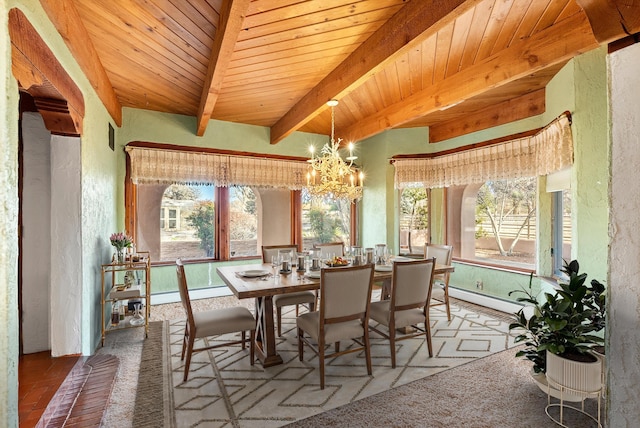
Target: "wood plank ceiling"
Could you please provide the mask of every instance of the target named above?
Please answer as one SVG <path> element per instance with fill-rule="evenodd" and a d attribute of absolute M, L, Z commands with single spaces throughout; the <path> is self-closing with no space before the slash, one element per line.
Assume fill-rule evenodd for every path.
<path fill-rule="evenodd" d="M 595 0 L 298 0 L 40 0 L 112 115 L 121 106 L 194 116 L 199 119 L 194 134 L 203 135 L 209 118 L 269 127 L 273 144 L 296 130 L 330 134 L 330 112 L 324 103 L 332 97 L 341 100 L 336 111 L 336 135 L 360 140 L 394 127 L 430 126 L 433 141 L 544 112 L 544 87 L 560 68 L 576 55 L 640 30 L 637 8 L 628 8 L 612 0 L 605 6 Z M 87 60 L 87 50 L 96 52 L 98 60 Z M 110 89 L 99 83 L 104 71 Z M 109 102 L 109 91 L 115 93 L 116 103 Z M 599 23 L 595 35 L 590 22 Z"/>

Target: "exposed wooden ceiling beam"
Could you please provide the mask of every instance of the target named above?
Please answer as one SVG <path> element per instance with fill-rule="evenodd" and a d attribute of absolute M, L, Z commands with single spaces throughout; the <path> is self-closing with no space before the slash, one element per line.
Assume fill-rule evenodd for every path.
<path fill-rule="evenodd" d="M 10 10 L 8 23 L 12 52 L 12 72 L 22 89 L 31 94 L 48 130 L 58 135 L 81 135 L 85 108 L 82 93 L 23 13 L 17 8 Z"/>
<path fill-rule="evenodd" d="M 640 0 L 576 0 L 579 6 L 582 7 L 589 19 L 594 34 L 599 43 L 608 43 L 633 34 L 640 32 Z"/>
<path fill-rule="evenodd" d="M 555 64 L 568 60 L 580 53 L 596 48 L 600 45 L 595 40 L 585 14 L 578 13 L 550 27 L 516 43 L 481 62 L 471 66 L 432 86 L 414 94 L 341 131 L 346 141 L 359 141 L 416 119 L 427 114 L 458 104 L 489 89 L 493 89 Z"/>
<path fill-rule="evenodd" d="M 214 42 L 208 65 L 207 76 L 205 80 L 198 110 L 196 135 L 203 136 L 219 95 L 221 86 L 225 75 L 246 14 L 250 0 L 223 0 L 219 21 L 214 38 Z"/>
<path fill-rule="evenodd" d="M 48 16 L 62 37 L 70 51 L 91 84 L 117 126 L 122 126 L 122 107 L 117 97 L 88 33 L 72 0 L 39 0 Z"/>
<path fill-rule="evenodd" d="M 435 143 L 470 133 L 486 129 L 541 114 L 545 112 L 545 89 L 543 88 L 519 97 L 496 104 L 473 113 L 465 115 L 463 118 L 446 121 L 429 127 L 429 143 Z"/>
<path fill-rule="evenodd" d="M 463 13 L 476 5 L 481 0 L 413 0 L 403 7 L 298 102 L 279 120 L 271 128 L 271 144 L 276 144 L 306 123 L 309 119 L 324 109 L 327 101 L 333 98 L 340 98 L 390 62 L 427 37 L 453 21 Z"/>

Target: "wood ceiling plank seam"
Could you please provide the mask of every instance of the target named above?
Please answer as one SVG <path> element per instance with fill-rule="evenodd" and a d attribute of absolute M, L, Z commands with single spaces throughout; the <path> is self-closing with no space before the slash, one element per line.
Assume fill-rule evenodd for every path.
<path fill-rule="evenodd" d="M 567 19 L 568 17 L 577 13 L 582 13 L 584 12 L 582 8 L 578 5 L 576 1 L 571 0 L 567 0 L 566 6 L 563 10 L 559 15 L 556 22 L 558 22 L 564 19 Z"/>
<path fill-rule="evenodd" d="M 123 105 L 134 108 L 157 111 L 165 113 L 180 114 L 192 116 L 195 116 L 196 112 L 193 106 L 194 102 L 190 102 L 189 104 L 182 104 L 173 99 L 162 100 L 158 97 L 153 98 L 156 100 L 161 100 L 150 103 L 145 103 L 140 100 L 140 97 L 132 98 L 123 97 Z"/>
<path fill-rule="evenodd" d="M 408 50 L 408 64 L 410 84 L 410 92 L 412 93 L 420 91 L 422 88 L 422 54 L 421 45 L 418 45 L 412 49 Z"/>
<path fill-rule="evenodd" d="M 278 67 L 273 69 L 263 70 L 257 70 L 253 72 L 225 77 L 224 81 L 225 83 L 244 84 L 248 84 L 257 79 L 262 80 L 267 80 L 284 78 L 294 76 L 300 73 L 303 74 L 310 70 L 314 70 L 319 74 L 320 78 L 326 75 L 325 65 L 333 65 L 335 66 L 348 55 L 344 54 L 334 57 L 327 57 L 325 62 L 322 68 L 318 68 L 318 64 L 307 64 L 296 70 L 294 70 L 289 67 Z M 327 67 L 330 71 L 333 68 Z"/>
<path fill-rule="evenodd" d="M 411 95 L 411 80 L 409 76 L 410 72 L 409 63 L 409 56 L 407 51 L 402 56 L 398 58 L 395 62 L 397 73 L 397 77 L 398 85 L 401 97 L 403 99 Z"/>
<path fill-rule="evenodd" d="M 399 74 L 397 68 L 397 66 L 394 62 L 394 64 L 384 69 L 383 75 L 385 79 L 385 84 L 389 90 L 389 98 L 387 98 L 387 103 L 394 104 L 400 102 L 402 99 L 402 95 L 400 89 L 399 78 Z"/>
<path fill-rule="evenodd" d="M 313 80 L 306 78 L 290 82 L 288 78 L 286 82 L 270 82 L 266 85 L 255 85 L 241 89 L 233 90 L 226 89 L 220 93 L 220 102 L 223 100 L 232 100 L 235 98 L 243 98 L 261 96 L 264 92 L 265 96 L 275 97 L 282 96 L 283 93 L 288 93 L 288 91 L 298 92 L 310 89 L 315 83 L 315 77 Z"/>
<path fill-rule="evenodd" d="M 288 84 L 295 83 L 299 80 L 308 79 L 314 82 L 314 87 L 317 83 L 317 79 L 322 75 L 315 69 L 311 69 L 304 73 L 299 73 L 295 76 L 282 78 L 274 78 L 264 82 L 254 80 L 245 82 L 243 81 L 235 82 L 235 84 L 227 84 L 226 81 L 220 94 L 222 94 L 226 91 L 235 91 L 237 88 L 241 88 L 237 91 L 242 91 L 242 88 L 247 88 L 267 86 L 283 83 Z"/>
<path fill-rule="evenodd" d="M 266 70 L 297 65 L 312 62 L 324 63 L 325 58 L 345 57 L 349 55 L 353 49 L 349 49 L 350 47 L 342 46 L 325 50 L 324 52 L 316 51 L 296 56 L 292 56 L 284 58 L 274 59 L 265 62 L 233 67 L 229 66 L 227 74 L 228 76 L 232 76 L 262 70 Z"/>
<path fill-rule="evenodd" d="M 279 7 L 261 11 L 257 13 L 248 13 L 245 23 L 245 28 L 254 28 L 270 24 L 274 22 L 298 18 L 305 15 L 322 14 L 331 9 L 345 5 L 345 1 L 335 0 L 314 1 L 297 2 L 278 6 Z"/>
<path fill-rule="evenodd" d="M 451 51 L 451 47 L 453 34 L 453 26 L 447 26 L 447 27 L 440 29 L 437 34 L 436 47 L 436 53 L 434 69 L 434 83 L 444 80 L 447 76 L 447 68 L 449 64 L 449 55 Z"/>
<path fill-rule="evenodd" d="M 136 21 L 137 25 L 122 19 L 122 17 L 112 13 L 106 14 L 90 2 L 91 6 L 86 11 L 88 18 L 83 18 L 83 21 L 89 21 L 95 27 L 93 40 L 98 44 L 104 44 L 108 39 L 103 35 L 114 33 L 114 28 L 117 28 L 118 40 L 121 42 L 133 38 L 139 43 L 152 49 L 158 54 L 163 51 L 168 51 L 186 63 L 195 60 L 204 67 L 206 67 L 208 56 L 203 55 L 198 52 L 187 44 L 181 46 L 161 35 L 157 33 L 166 43 L 162 43 L 154 39 L 154 43 L 150 42 L 148 36 L 150 31 L 146 31 L 146 25 L 141 21 Z M 92 21 L 94 16 L 100 17 L 99 21 Z"/>
<path fill-rule="evenodd" d="M 330 40 L 336 38 L 368 33 L 370 34 L 376 31 L 379 27 L 383 25 L 383 22 L 370 23 L 353 26 L 343 29 L 338 33 L 331 32 L 315 33 L 310 33 L 298 31 L 290 31 L 257 38 L 249 38 L 245 40 L 240 40 L 236 43 L 235 52 L 239 52 L 251 50 L 263 50 L 266 52 L 285 49 L 293 44 L 300 47 L 316 43 L 318 39 L 323 40 Z"/>
<path fill-rule="evenodd" d="M 302 5 L 322 6 L 322 8 L 313 12 L 307 12 L 298 6 L 290 8 L 293 13 L 289 15 L 285 14 L 289 8 L 278 9 L 271 14 L 263 14 L 247 16 L 243 28 L 247 37 L 259 37 L 280 32 L 315 26 L 322 23 L 330 24 L 328 28 L 344 28 L 361 23 L 388 19 L 392 15 L 403 5 L 402 0 L 361 1 L 356 3 L 345 4 L 343 0 L 324 0 L 313 2 L 307 2 Z M 254 18 L 265 18 L 257 22 Z M 380 2 L 386 4 L 381 7 Z"/>
<path fill-rule="evenodd" d="M 422 67 L 422 83 L 421 89 L 424 89 L 434 83 L 435 63 L 436 47 L 437 37 L 434 35 L 425 40 L 421 45 L 422 61 L 421 59 Z"/>
<path fill-rule="evenodd" d="M 549 2 L 554 0 L 537 0 L 531 2 L 526 14 L 523 19 L 514 36 L 514 41 L 518 41 L 532 36 L 537 25 L 541 15 L 548 6 Z"/>
<path fill-rule="evenodd" d="M 230 69 L 253 64 L 258 64 L 287 58 L 298 57 L 302 55 L 316 54 L 321 53 L 327 50 L 338 49 L 346 49 L 351 51 L 362 43 L 361 37 L 350 37 L 338 39 L 322 41 L 315 44 L 302 47 L 295 46 L 290 49 L 277 51 L 267 52 L 255 55 L 239 58 L 234 51 L 229 66 Z"/>
<path fill-rule="evenodd" d="M 365 107 L 359 104 L 355 97 L 345 96 L 340 101 L 336 108 L 335 117 L 335 131 L 336 137 L 340 137 L 340 130 L 346 126 L 345 123 L 352 123 L 357 121 L 360 119 L 359 114 Z M 343 144 L 346 144 L 343 138 Z"/>
<path fill-rule="evenodd" d="M 517 35 L 521 33 L 521 28 L 526 19 L 526 17 L 533 2 L 530 0 L 514 0 L 515 2 L 512 8 L 513 13 L 511 15 L 514 17 L 512 18 L 515 22 L 515 16 L 520 14 L 517 24 L 514 24 L 511 28 L 511 35 L 506 32 L 500 36 L 504 39 L 508 37 L 508 42 L 502 47 L 505 48 L 518 41 Z"/>
<path fill-rule="evenodd" d="M 114 75 L 116 70 L 124 69 L 131 73 L 135 71 L 134 75 L 138 75 L 140 80 L 154 80 L 155 84 L 159 84 L 163 81 L 198 96 L 202 83 L 189 78 L 188 74 L 168 65 L 164 62 L 158 61 L 156 57 L 139 52 L 138 57 L 143 59 L 142 63 L 135 61 L 128 61 L 123 66 L 122 59 L 127 57 L 125 51 L 121 56 L 109 54 L 103 56 L 103 60 L 109 71 L 109 75 Z M 122 52 L 121 49 L 126 45 L 120 44 L 118 48 L 114 48 L 111 52 Z M 128 80 L 131 80 L 131 74 L 127 74 Z M 195 89 L 196 93 L 192 93 Z"/>
<path fill-rule="evenodd" d="M 167 48 L 166 43 L 172 44 L 178 46 L 178 51 L 182 51 L 202 63 L 206 63 L 211 47 L 204 44 L 195 37 L 179 37 L 175 32 L 158 21 L 144 9 L 140 8 L 135 9 L 135 14 L 131 8 L 129 8 L 126 15 L 123 15 L 124 11 L 116 4 L 112 2 L 101 2 L 100 5 L 96 4 L 91 0 L 75 0 L 77 4 L 81 5 L 89 12 L 83 16 L 83 20 L 92 21 L 95 19 L 102 23 L 105 19 L 114 18 L 123 24 L 118 26 L 122 30 L 128 28 L 134 29 L 140 34 L 150 35 L 155 34 L 160 38 L 166 42 L 158 44 Z M 107 34 L 113 33 L 113 29 L 107 29 Z M 99 25 L 94 21 L 92 25 Z M 133 3 L 126 3 L 132 5 Z"/>
<path fill-rule="evenodd" d="M 216 28 L 213 23 L 205 19 L 201 13 L 197 10 L 192 9 L 190 4 L 186 2 L 177 6 L 170 0 L 144 0 L 149 4 L 153 4 L 157 10 L 161 11 L 165 15 L 172 18 L 170 19 L 178 26 L 188 30 L 195 37 L 201 40 L 208 38 L 212 40 L 215 35 Z"/>
<path fill-rule="evenodd" d="M 477 5 L 474 9 L 473 18 L 468 38 L 460 64 L 459 71 L 474 64 L 477 60 L 479 48 L 493 10 L 494 2 L 490 0 Z"/>
<path fill-rule="evenodd" d="M 371 78 L 364 82 L 362 86 L 365 92 L 365 96 L 372 102 L 373 106 L 373 111 L 377 111 L 384 108 L 384 104 L 382 94 L 377 83 L 377 79 Z"/>
<path fill-rule="evenodd" d="M 446 76 L 459 72 L 463 53 L 465 49 L 466 44 L 470 30 L 470 26 L 473 18 L 473 11 L 469 11 L 457 18 L 454 22 L 448 61 L 447 60 Z"/>
<path fill-rule="evenodd" d="M 481 61 L 491 56 L 499 34 L 504 25 L 505 20 L 512 4 L 510 0 L 497 0 L 493 9 L 492 13 L 481 42 L 475 62 Z"/>
<path fill-rule="evenodd" d="M 242 49 L 239 43 L 237 43 L 234 51 L 232 60 L 237 60 L 248 59 L 265 55 L 281 53 L 291 49 L 302 50 L 312 48 L 321 43 L 331 43 L 334 41 L 348 40 L 348 43 L 361 43 L 369 37 L 373 32 L 369 30 L 370 26 L 356 26 L 343 31 L 339 34 L 330 33 L 326 34 L 318 34 L 292 40 L 288 40 L 261 46 Z"/>
<path fill-rule="evenodd" d="M 167 0 L 176 8 L 181 10 L 192 22 L 206 33 L 213 37 L 220 18 L 219 12 L 209 5 L 207 1 L 198 1 L 197 4 L 193 4 L 197 2 L 190 0 Z"/>
<path fill-rule="evenodd" d="M 280 31 L 258 32 L 250 29 L 243 31 L 240 36 L 238 41 L 240 46 L 249 39 L 258 39 L 259 45 L 288 40 L 311 35 L 329 33 L 335 31 L 340 31 L 356 25 L 371 25 L 372 29 L 376 29 L 383 25 L 389 17 L 389 14 L 385 14 L 378 11 L 373 11 L 368 13 L 360 14 L 356 16 L 349 16 L 327 21 L 322 20 L 312 25 L 301 26 L 290 28 L 281 28 Z"/>
<path fill-rule="evenodd" d="M 499 54 L 493 56 L 478 64 L 460 72 L 426 90 L 390 107 L 352 126 L 345 131 L 345 136 L 357 141 L 438 110 L 442 106 L 475 96 L 491 88 L 496 88 L 521 78 L 570 59 L 578 53 L 597 48 L 598 44 L 591 32 L 591 27 L 583 14 L 579 14 L 563 21 L 552 27 L 537 33 L 528 39 L 514 45 Z M 436 100 L 436 95 L 446 95 L 447 98 Z M 504 70 L 509 70 L 509 75 L 505 74 Z"/>
<path fill-rule="evenodd" d="M 270 0 L 253 0 L 250 4 L 246 14 L 253 14 L 270 11 L 270 10 L 288 6 L 288 5 L 302 2 L 308 0 L 276 0 L 278 1 Z"/>
<path fill-rule="evenodd" d="M 374 76 L 366 81 L 372 81 L 374 82 L 378 92 L 381 94 L 381 99 L 383 103 L 383 108 L 387 107 L 389 103 L 386 101 L 391 99 L 391 91 L 386 83 L 387 77 L 384 70 L 382 70 L 374 75 Z M 380 111 L 380 108 L 376 109 Z"/>
<path fill-rule="evenodd" d="M 530 3 L 530 0 L 519 0 L 523 3 L 522 5 L 518 4 L 518 0 L 513 0 L 504 21 L 504 23 L 498 34 L 493 48 L 491 54 L 494 54 L 508 47 L 511 43 L 515 28 L 517 28 L 521 22 L 528 8 L 526 3 Z"/>
<path fill-rule="evenodd" d="M 565 7 L 564 3 L 558 0 L 550 3 L 543 13 L 534 30 L 534 32 L 541 31 L 551 26 L 555 23 Z"/>
<path fill-rule="evenodd" d="M 130 79 L 130 74 L 122 75 L 113 74 L 114 88 L 121 99 L 132 98 L 145 98 L 144 105 L 154 102 L 158 99 L 165 98 L 170 99 L 175 103 L 188 105 L 192 104 L 199 98 L 195 96 L 188 97 L 183 91 L 176 92 L 174 87 L 169 88 L 163 85 L 159 85 L 151 79 L 142 81 L 134 88 L 126 86 Z M 166 111 L 173 112 L 172 107 Z M 128 89 L 124 92 L 121 87 Z M 166 106 L 172 106 L 168 102 Z"/>

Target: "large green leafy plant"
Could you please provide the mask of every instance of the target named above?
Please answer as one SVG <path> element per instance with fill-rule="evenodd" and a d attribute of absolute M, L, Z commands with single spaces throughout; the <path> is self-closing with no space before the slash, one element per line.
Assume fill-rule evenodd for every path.
<path fill-rule="evenodd" d="M 533 362 L 534 373 L 546 372 L 546 351 L 575 360 L 582 360 L 594 346 L 600 346 L 604 344 L 603 336 L 595 334 L 605 328 L 605 286 L 595 279 L 587 283 L 587 273 L 579 273 L 579 264 L 575 259 L 569 263 L 565 261 L 563 271 L 568 276 L 568 282 L 559 283 L 561 289 L 553 294 L 545 292 L 543 302 L 539 302 L 533 294 L 531 280 L 529 284 L 529 290 L 515 290 L 509 294 L 522 293 L 524 297 L 518 297 L 517 301 L 525 303 L 524 307 L 514 314 L 514 321 L 509 328 L 519 330 L 520 334 L 515 339 L 516 343 L 524 342 L 525 348 L 517 353 L 515 357 L 525 357 Z M 529 314 L 532 307 L 534 314 Z"/>

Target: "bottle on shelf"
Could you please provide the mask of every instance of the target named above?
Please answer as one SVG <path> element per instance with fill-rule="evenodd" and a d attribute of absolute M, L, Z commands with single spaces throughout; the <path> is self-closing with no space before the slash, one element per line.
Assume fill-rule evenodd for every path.
<path fill-rule="evenodd" d="M 112 307 L 111 325 L 116 327 L 119 323 L 120 319 L 120 307 L 119 300 L 118 302 L 117 300 L 113 302 Z"/>

